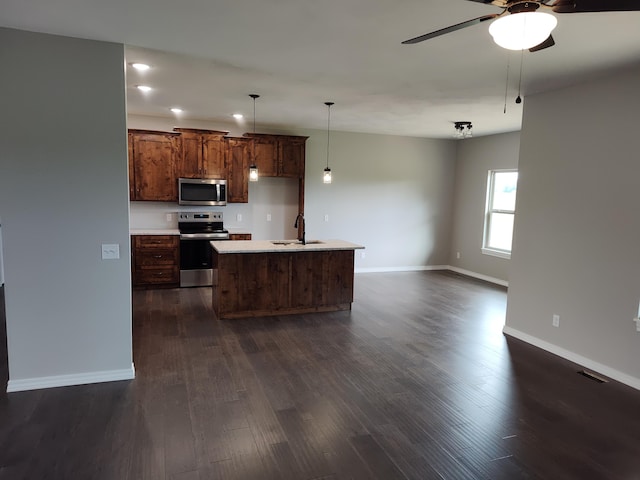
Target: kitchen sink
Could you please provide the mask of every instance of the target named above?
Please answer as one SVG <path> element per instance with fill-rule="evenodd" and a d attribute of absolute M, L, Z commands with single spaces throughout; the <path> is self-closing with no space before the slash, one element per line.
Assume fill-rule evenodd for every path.
<path fill-rule="evenodd" d="M 279 240 L 270 242 L 274 245 L 300 245 L 303 243 L 299 240 Z M 318 240 L 307 240 L 306 243 L 307 245 L 314 244 L 322 244 L 325 242 Z"/>

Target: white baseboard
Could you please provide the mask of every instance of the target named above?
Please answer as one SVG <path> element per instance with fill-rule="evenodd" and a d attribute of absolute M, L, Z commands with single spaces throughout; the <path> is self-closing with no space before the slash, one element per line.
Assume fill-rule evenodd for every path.
<path fill-rule="evenodd" d="M 446 268 L 452 271 L 463 275 L 468 276 L 482 280 L 502 286 L 507 287 L 509 286 L 509 282 L 504 280 L 482 274 L 467 270 L 458 267 L 452 266 L 447 266 Z"/>
<path fill-rule="evenodd" d="M 394 267 L 385 267 L 363 268 L 356 268 L 354 273 L 373 273 L 396 272 L 426 271 L 435 270 L 445 270 L 449 268 L 447 265 L 437 265 L 433 266 L 416 266 Z"/>
<path fill-rule="evenodd" d="M 393 267 L 356 268 L 354 273 L 374 273 L 397 272 L 427 271 L 440 270 L 449 270 L 460 274 L 496 284 L 501 286 L 508 287 L 508 281 L 492 277 L 471 271 L 448 265 L 434 265 L 430 266 L 415 266 Z"/>
<path fill-rule="evenodd" d="M 629 375 L 563 348 L 540 339 L 505 325 L 503 329 L 503 333 L 518 339 L 568 360 L 595 372 L 636 389 L 640 391 L 640 379 Z"/>
<path fill-rule="evenodd" d="M 130 369 L 115 370 L 52 376 L 13 380 L 9 380 L 7 386 L 7 393 L 48 388 L 106 382 L 126 380 L 130 380 L 135 378 L 135 370 L 133 362 Z"/>

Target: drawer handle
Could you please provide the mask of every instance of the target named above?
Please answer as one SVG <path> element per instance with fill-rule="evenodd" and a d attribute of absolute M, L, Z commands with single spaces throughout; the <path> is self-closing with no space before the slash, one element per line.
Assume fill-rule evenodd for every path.
<path fill-rule="evenodd" d="M 163 258 L 163 255 L 153 255 L 153 258 L 159 259 Z"/>
<path fill-rule="evenodd" d="M 165 275 L 165 273 L 161 272 L 159 273 L 154 273 L 153 276 L 156 277 L 160 277 Z"/>

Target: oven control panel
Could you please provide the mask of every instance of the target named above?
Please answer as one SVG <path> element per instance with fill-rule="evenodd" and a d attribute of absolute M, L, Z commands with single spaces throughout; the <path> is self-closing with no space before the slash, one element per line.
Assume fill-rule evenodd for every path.
<path fill-rule="evenodd" d="M 188 223 L 197 222 L 223 222 L 223 212 L 178 212 L 178 222 L 181 223 L 190 222 Z"/>

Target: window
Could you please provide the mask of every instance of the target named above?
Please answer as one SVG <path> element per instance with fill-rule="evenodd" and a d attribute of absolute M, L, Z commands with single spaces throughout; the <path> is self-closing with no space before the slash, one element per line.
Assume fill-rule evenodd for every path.
<path fill-rule="evenodd" d="M 484 235 L 482 253 L 503 258 L 510 258 L 511 251 L 516 201 L 518 170 L 490 170 L 488 176 L 487 199 L 485 216 Z"/>

